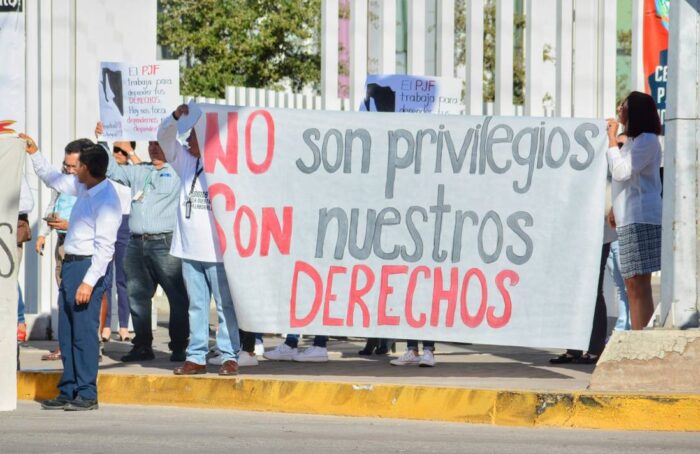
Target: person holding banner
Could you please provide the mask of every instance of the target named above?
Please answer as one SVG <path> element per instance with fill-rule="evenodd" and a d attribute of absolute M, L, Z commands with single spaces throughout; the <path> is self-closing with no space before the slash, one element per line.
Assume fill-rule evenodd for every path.
<path fill-rule="evenodd" d="M 153 360 L 155 356 L 152 348 L 153 336 L 151 325 L 152 299 L 159 284 L 169 298 L 170 314 L 168 327 L 170 337 L 171 361 L 185 362 L 189 330 L 187 313 L 189 304 L 182 274 L 182 260 L 169 254 L 175 227 L 179 198 L 180 180 L 171 165 L 166 163 L 164 154 L 157 141 L 150 141 L 149 146 L 150 163 L 128 166 L 119 164 L 104 142 L 100 142 L 109 157 L 108 178 L 131 189 L 131 214 L 128 221 L 128 226 L 131 233 L 128 241 L 124 263 L 130 310 L 134 328 L 133 349 L 121 358 L 122 362 Z M 102 124 L 98 123 L 95 131 L 98 136 L 102 134 Z"/>
<path fill-rule="evenodd" d="M 59 392 L 58 398 L 42 401 L 42 408 L 52 410 L 62 409 L 72 411 L 98 409 L 96 380 L 98 371 L 99 340 L 96 334 L 99 325 L 100 303 L 106 286 L 105 273 L 114 253 L 114 246 L 121 221 L 121 206 L 115 189 L 106 179 L 108 160 L 101 147 L 94 145 L 82 149 L 75 175 L 66 175 L 54 169 L 38 150 L 37 146 L 31 138 L 23 134 L 19 136 L 27 141 L 26 150 L 30 156 L 35 172 L 46 185 L 59 192 L 77 196 L 71 215 L 64 245 L 66 254 L 63 263 L 61 285 L 59 291 L 59 337 L 64 369 L 58 386 Z"/>
<path fill-rule="evenodd" d="M 651 282 L 651 273 L 661 269 L 661 228 L 662 212 L 661 183 L 659 171 L 661 160 L 661 150 L 658 136 L 661 132 L 661 124 L 654 100 L 649 94 L 632 91 L 618 108 L 618 119 L 608 119 L 608 130 L 609 146 L 607 157 L 613 180 L 612 184 L 613 208 L 610 212 L 609 223 L 616 228 L 619 239 L 620 266 L 629 299 L 632 330 L 640 330 L 647 326 L 654 312 Z M 617 145 L 617 132 L 620 122 L 623 126 L 628 139 L 620 150 Z"/>
<path fill-rule="evenodd" d="M 68 226 L 68 221 L 76 200 L 76 196 L 52 191 L 52 198 L 43 215 L 43 223 L 36 241 L 36 252 L 42 256 L 47 237 L 53 229 L 58 233 L 54 251 L 55 267 L 55 277 L 56 283 L 60 288 L 63 259 L 65 255 L 64 244 Z M 79 160 L 80 151 L 84 148 L 94 145 L 89 139 L 77 139 L 67 144 L 64 149 L 65 153 L 62 165 L 62 172 L 67 175 L 75 175 Z M 44 355 L 40 358 L 46 361 L 61 360 L 60 347 Z"/>
<path fill-rule="evenodd" d="M 34 209 L 34 200 L 28 183 L 25 175 L 23 175 L 21 181 L 17 230 L 16 234 L 17 238 L 17 267 L 21 264 L 24 252 L 23 243 L 30 241 L 32 237 L 31 228 L 28 221 L 28 214 Z M 17 334 L 17 342 L 25 342 L 27 338 L 27 330 L 25 316 L 25 305 L 21 287 L 18 282 L 18 311 Z"/>
<path fill-rule="evenodd" d="M 159 125 L 157 137 L 167 161 L 180 177 L 179 208 L 170 253 L 182 260 L 182 272 L 189 299 L 189 316 L 190 336 L 184 364 L 173 371 L 177 375 L 206 374 L 206 356 L 209 350 L 209 304 L 213 294 L 218 314 L 219 326 L 216 338 L 217 349 L 221 352 L 222 363 L 218 372 L 222 376 L 236 375 L 238 371 L 238 354 L 240 343 L 238 324 L 226 275 L 211 208 L 199 145 L 193 128 L 196 118 L 190 116 L 188 106 L 181 105 Z"/>

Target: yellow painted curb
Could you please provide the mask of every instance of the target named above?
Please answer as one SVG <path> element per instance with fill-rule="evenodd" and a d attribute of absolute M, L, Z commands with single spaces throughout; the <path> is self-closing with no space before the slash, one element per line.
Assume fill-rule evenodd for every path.
<path fill-rule="evenodd" d="M 100 403 L 151 405 L 316 414 L 328 415 L 377 417 L 517 426 L 587 428 L 621 430 L 700 431 L 700 395 L 640 395 L 584 392 L 572 393 L 490 390 L 409 385 L 374 384 L 358 384 L 250 378 L 226 378 L 206 376 L 182 377 L 163 375 L 139 375 L 101 374 L 97 377 Z M 37 400 L 55 397 L 60 373 L 18 372 L 18 400 Z"/>

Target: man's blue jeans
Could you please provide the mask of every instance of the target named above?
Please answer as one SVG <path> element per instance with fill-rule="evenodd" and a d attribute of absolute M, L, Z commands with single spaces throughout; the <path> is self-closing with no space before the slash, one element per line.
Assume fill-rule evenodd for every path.
<path fill-rule="evenodd" d="M 223 361 L 238 359 L 237 353 L 240 349 L 239 328 L 223 264 L 212 262 L 203 262 L 184 259 L 182 263 L 182 272 L 189 299 L 189 314 L 190 336 L 186 354 L 186 360 L 201 365 L 206 365 L 206 355 L 209 349 L 209 307 L 212 296 L 215 300 L 219 323 L 219 327 L 216 339 L 217 348 L 221 352 Z"/>
<path fill-rule="evenodd" d="M 18 283 L 18 319 L 17 323 L 25 323 L 25 304 L 23 299 L 22 290 Z"/>
<path fill-rule="evenodd" d="M 75 299 L 76 292 L 91 264 L 90 258 L 76 261 L 64 262 L 62 270 L 62 279 L 59 291 L 59 318 L 58 335 L 63 365 L 63 373 L 58 386 L 60 393 L 59 397 L 71 400 L 79 396 L 87 400 L 97 400 L 96 382 L 98 370 L 99 346 L 98 332 L 101 300 L 105 290 L 104 277 L 100 278 L 94 287 L 90 300 L 87 304 L 77 305 Z"/>
<path fill-rule="evenodd" d="M 631 324 L 629 312 L 629 307 L 628 296 L 626 292 L 625 283 L 620 270 L 619 247 L 618 241 L 613 241 L 610 246 L 610 252 L 607 259 L 606 267 L 610 275 L 613 279 L 617 290 L 618 298 L 618 317 L 614 329 L 622 331 L 631 329 Z"/>
<path fill-rule="evenodd" d="M 134 347 L 151 347 L 153 339 L 152 328 L 152 299 L 159 284 L 169 299 L 170 313 L 168 326 L 170 338 L 169 348 L 173 351 L 184 351 L 187 347 L 189 330 L 188 311 L 189 303 L 182 273 L 182 260 L 169 254 L 173 234 L 165 234 L 158 238 L 151 239 L 131 238 L 128 243 L 124 267 L 126 274 L 129 304 L 134 330 Z"/>

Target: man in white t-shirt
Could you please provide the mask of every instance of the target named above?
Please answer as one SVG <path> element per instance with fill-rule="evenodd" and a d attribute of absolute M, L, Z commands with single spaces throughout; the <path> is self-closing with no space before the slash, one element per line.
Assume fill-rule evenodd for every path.
<path fill-rule="evenodd" d="M 209 349 L 209 305 L 212 294 L 215 299 L 219 323 L 216 342 L 222 357 L 222 364 L 218 375 L 236 375 L 238 370 L 238 352 L 240 348 L 239 329 L 225 272 L 209 198 L 207 185 L 203 170 L 203 162 L 194 130 L 190 134 L 186 144 L 178 143 L 178 119 L 189 113 L 186 105 L 182 105 L 162 121 L 158 131 L 158 141 L 168 162 L 178 174 L 181 182 L 179 207 L 177 213 L 177 221 L 172 241 L 171 255 L 181 258 L 183 275 L 190 303 L 189 310 L 190 337 L 184 365 L 173 370 L 176 375 L 189 375 L 206 373 L 206 355 Z"/>

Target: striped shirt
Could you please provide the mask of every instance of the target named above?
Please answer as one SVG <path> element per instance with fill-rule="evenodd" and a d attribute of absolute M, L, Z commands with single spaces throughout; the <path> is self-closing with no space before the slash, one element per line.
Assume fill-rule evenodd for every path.
<path fill-rule="evenodd" d="M 149 234 L 172 233 L 175 228 L 179 197 L 180 180 L 176 172 L 166 163 L 159 171 L 152 163 L 143 163 L 135 165 L 123 166 L 118 165 L 105 145 L 101 143 L 105 148 L 110 159 L 107 174 L 108 178 L 131 188 L 132 201 L 129 222 L 129 227 L 131 234 Z"/>

